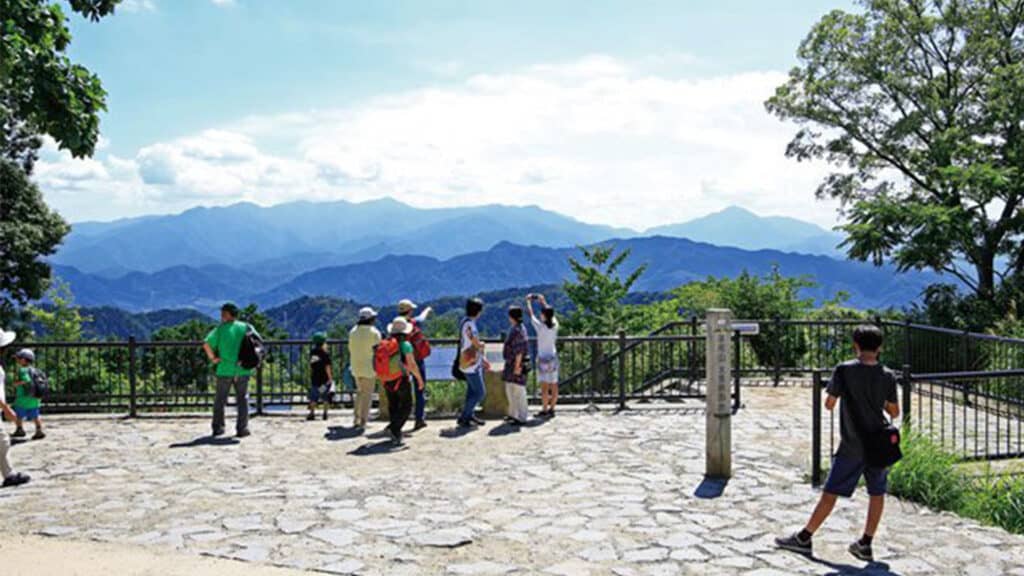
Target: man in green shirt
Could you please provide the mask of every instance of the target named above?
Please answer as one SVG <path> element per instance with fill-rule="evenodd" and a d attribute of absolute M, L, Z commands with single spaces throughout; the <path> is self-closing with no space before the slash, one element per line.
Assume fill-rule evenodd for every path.
<path fill-rule="evenodd" d="M 216 367 L 217 385 L 212 426 L 214 436 L 223 435 L 225 427 L 225 408 L 230 390 L 234 388 L 237 414 L 236 433 L 239 438 L 251 435 L 248 428 L 249 407 L 248 402 L 248 382 L 252 372 L 239 366 L 238 358 L 242 343 L 248 330 L 253 329 L 249 324 L 236 320 L 240 310 L 235 304 L 228 302 L 221 307 L 221 323 L 208 334 L 203 344 L 203 348 L 207 356 Z"/>

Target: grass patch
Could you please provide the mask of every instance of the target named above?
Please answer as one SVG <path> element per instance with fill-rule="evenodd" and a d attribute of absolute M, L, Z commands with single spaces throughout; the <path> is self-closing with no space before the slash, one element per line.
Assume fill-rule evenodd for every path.
<path fill-rule="evenodd" d="M 1024 533 L 1024 477 L 993 470 L 987 466 L 978 474 L 968 473 L 959 463 L 955 456 L 945 451 L 928 438 L 913 431 L 906 431 L 903 440 L 903 459 L 892 468 L 889 477 L 890 492 L 896 496 L 923 504 L 933 509 L 951 511 L 960 515 L 1019 534 Z"/>
<path fill-rule="evenodd" d="M 437 415 L 447 415 L 454 414 L 460 411 L 464 404 L 466 393 L 466 383 L 454 381 L 428 381 L 426 385 L 427 401 L 427 410 L 431 413 Z"/>

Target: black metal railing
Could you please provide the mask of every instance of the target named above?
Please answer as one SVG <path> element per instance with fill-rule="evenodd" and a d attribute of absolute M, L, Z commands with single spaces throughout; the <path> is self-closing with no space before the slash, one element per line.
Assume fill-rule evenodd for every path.
<path fill-rule="evenodd" d="M 120 342 L 33 343 L 38 365 L 51 379 L 51 393 L 44 405 L 47 412 L 99 412 L 137 414 L 141 413 L 207 411 L 213 407 L 215 376 L 199 342 L 167 341 L 139 342 L 132 339 Z M 672 400 L 704 397 L 703 368 L 703 337 L 661 333 L 648 336 L 563 337 L 558 342 L 561 373 L 560 399 L 570 403 L 616 403 L 623 406 L 629 401 Z M 311 377 L 308 359 L 311 342 L 303 340 L 266 341 L 268 356 L 262 366 L 254 373 L 249 392 L 257 414 L 306 404 Z M 433 352 L 424 364 L 430 390 L 448 384 L 454 386 L 450 369 L 458 347 L 455 339 L 433 339 Z M 349 361 L 346 340 L 328 340 L 335 380 L 341 389 L 343 371 Z M 489 359 L 500 362 L 500 340 L 487 340 Z M 535 399 L 539 394 L 535 371 L 529 374 L 528 390 Z M 350 391 L 342 390 L 338 398 L 343 402 L 351 401 Z"/>

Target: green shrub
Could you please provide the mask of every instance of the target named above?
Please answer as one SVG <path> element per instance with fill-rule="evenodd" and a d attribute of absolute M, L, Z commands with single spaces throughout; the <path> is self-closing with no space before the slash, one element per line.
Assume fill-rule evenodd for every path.
<path fill-rule="evenodd" d="M 463 406 L 465 399 L 465 384 L 460 382 L 452 381 L 428 381 L 426 385 L 428 398 L 427 405 L 428 410 L 433 414 L 446 415 L 458 412 Z"/>
<path fill-rule="evenodd" d="M 957 468 L 955 456 L 947 453 L 926 437 L 911 430 L 904 432 L 902 444 L 903 459 L 894 466 L 890 472 L 889 479 L 890 492 L 896 496 L 921 503 L 932 508 L 943 510 L 959 510 L 964 500 L 969 483 L 967 477 Z"/>
<path fill-rule="evenodd" d="M 1013 533 L 1024 534 L 1024 477 L 1008 474 L 987 468 L 981 476 L 974 476 L 963 469 L 955 456 L 947 452 L 923 435 L 906 430 L 903 441 L 904 458 L 892 468 L 889 477 L 890 492 L 895 496 L 920 503 L 935 509 L 952 511 L 962 516 L 975 519 L 985 524 L 994 525 Z"/>

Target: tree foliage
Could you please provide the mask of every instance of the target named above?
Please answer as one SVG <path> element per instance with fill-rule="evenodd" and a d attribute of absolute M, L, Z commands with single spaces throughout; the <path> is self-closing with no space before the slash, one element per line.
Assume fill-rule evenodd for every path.
<path fill-rule="evenodd" d="M 67 223 L 46 205 L 39 190 L 18 167 L 6 160 L 0 160 L 0 256 L 0 321 L 6 321 L 14 315 L 14 307 L 42 297 L 48 285 L 51 267 L 41 258 L 53 254 L 69 229 Z"/>
<path fill-rule="evenodd" d="M 565 281 L 563 289 L 575 307 L 569 318 L 567 326 L 570 333 L 586 335 L 593 334 L 611 334 L 625 327 L 622 301 L 647 268 L 646 264 L 639 266 L 623 278 L 618 272 L 630 255 L 630 250 L 625 250 L 616 254 L 613 246 L 599 246 L 580 249 L 583 255 L 582 261 L 569 257 L 570 268 L 576 277 L 575 281 Z"/>
<path fill-rule="evenodd" d="M 999 278 L 1021 273 L 1024 267 L 1021 245 L 1024 221 L 1020 203 L 1024 197 L 1024 65 L 1024 2 L 1001 0 L 862 0 L 858 14 L 835 10 L 817 22 L 798 49 L 799 64 L 766 104 L 769 111 L 800 126 L 786 153 L 800 160 L 825 159 L 836 169 L 818 186 L 818 196 L 840 199 L 849 257 L 879 263 L 889 258 L 901 269 L 933 269 L 959 278 L 981 301 L 993 302 Z"/>
<path fill-rule="evenodd" d="M 72 39 L 61 4 L 44 0 L 0 0 L 0 103 L 0 146 L 4 157 L 15 159 L 30 171 L 38 141 L 31 140 L 38 134 L 46 134 L 76 157 L 91 156 L 99 136 L 99 113 L 105 109 L 106 94 L 98 77 L 81 65 L 73 63 L 66 53 Z M 112 13 L 120 0 L 68 0 L 73 11 L 93 21 Z"/>
<path fill-rule="evenodd" d="M 46 297 L 49 302 L 42 306 L 31 306 L 27 309 L 32 322 L 40 328 L 39 340 L 57 342 L 79 342 L 83 340 L 83 329 L 85 324 L 91 321 L 90 317 L 82 314 L 80 307 L 75 304 L 73 294 L 68 284 L 59 280 L 46 292 Z"/>

